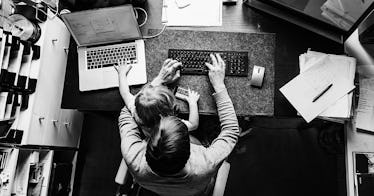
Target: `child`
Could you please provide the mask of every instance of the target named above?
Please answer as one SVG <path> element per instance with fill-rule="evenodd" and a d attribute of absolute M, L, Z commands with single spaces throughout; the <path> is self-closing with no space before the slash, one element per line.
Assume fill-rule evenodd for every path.
<path fill-rule="evenodd" d="M 136 122 L 141 128 L 144 135 L 148 138 L 151 136 L 151 131 L 155 126 L 159 124 L 161 117 L 171 116 L 175 115 L 175 110 L 176 106 L 175 101 L 175 97 L 171 91 L 167 87 L 160 85 L 155 86 L 150 84 L 145 85 L 141 91 L 135 96 L 130 93 L 129 86 L 127 82 L 127 74 L 131 69 L 131 65 L 128 64 L 122 61 L 120 61 L 114 68 L 117 70 L 119 79 L 119 90 L 122 97 L 127 107 L 133 115 Z M 192 131 L 197 129 L 199 122 L 198 109 L 197 102 L 199 98 L 199 94 L 189 89 L 188 97 L 185 98 L 188 103 L 190 108 L 189 121 L 181 120 L 186 124 L 188 131 Z"/>

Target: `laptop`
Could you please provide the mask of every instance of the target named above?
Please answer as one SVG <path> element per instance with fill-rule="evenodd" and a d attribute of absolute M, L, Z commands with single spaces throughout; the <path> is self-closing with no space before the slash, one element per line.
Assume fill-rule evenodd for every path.
<path fill-rule="evenodd" d="M 116 7 L 102 8 L 75 12 L 61 15 L 62 18 L 77 44 L 79 75 L 79 91 L 86 91 L 118 87 L 118 75 L 113 65 L 117 64 L 118 60 L 122 59 L 132 64 L 132 68 L 128 74 L 128 81 L 129 85 L 138 85 L 147 83 L 145 56 L 145 48 L 144 43 L 134 12 L 132 5 L 125 5 Z"/>

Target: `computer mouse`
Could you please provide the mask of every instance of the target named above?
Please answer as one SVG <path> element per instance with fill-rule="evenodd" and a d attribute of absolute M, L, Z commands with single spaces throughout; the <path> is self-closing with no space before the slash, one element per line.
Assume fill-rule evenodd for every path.
<path fill-rule="evenodd" d="M 260 88 L 262 87 L 264 77 L 265 69 L 265 68 L 261 66 L 256 66 L 256 64 L 253 68 L 252 77 L 250 83 L 251 81 L 251 86 L 257 87 Z"/>

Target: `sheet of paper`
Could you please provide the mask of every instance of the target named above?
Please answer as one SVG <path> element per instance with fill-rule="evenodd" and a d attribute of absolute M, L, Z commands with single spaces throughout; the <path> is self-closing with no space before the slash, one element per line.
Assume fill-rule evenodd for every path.
<path fill-rule="evenodd" d="M 189 5 L 183 8 L 179 8 L 175 0 L 165 0 L 167 5 L 166 9 L 166 13 L 163 14 L 167 16 L 167 25 L 170 26 L 222 26 L 222 0 L 190 0 Z"/>
<path fill-rule="evenodd" d="M 362 129 L 370 131 L 374 131 L 374 78 L 370 79 L 364 79 L 360 81 L 360 93 L 358 105 L 357 110 L 356 123 L 356 127 Z"/>
<path fill-rule="evenodd" d="M 283 94 L 308 123 L 311 121 L 326 109 L 333 104 L 339 99 L 345 95 L 354 88 L 353 84 L 349 85 L 345 85 L 348 83 L 346 77 L 340 74 L 335 70 L 339 70 L 339 63 L 332 61 L 328 58 L 324 58 L 319 61 L 315 65 L 296 77 L 280 89 Z M 313 103 L 313 99 L 325 89 L 325 88 L 331 84 L 334 85 L 316 101 Z"/>
<path fill-rule="evenodd" d="M 334 61 L 339 62 L 340 66 L 339 73 L 348 78 L 346 81 L 348 86 L 354 84 L 354 78 L 356 65 L 356 61 L 354 58 L 345 56 L 328 54 L 312 51 L 308 51 L 307 53 L 300 55 L 299 59 L 300 65 L 300 73 L 301 73 L 310 68 L 317 63 L 325 58 L 329 58 Z M 350 118 L 351 109 L 352 93 L 349 93 L 341 98 L 321 113 L 319 116 L 325 117 L 346 118 Z"/>

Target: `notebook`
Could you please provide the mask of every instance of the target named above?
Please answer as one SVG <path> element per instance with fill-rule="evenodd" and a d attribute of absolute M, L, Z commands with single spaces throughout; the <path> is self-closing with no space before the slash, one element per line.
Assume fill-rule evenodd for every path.
<path fill-rule="evenodd" d="M 144 41 L 142 37 L 133 9 L 132 5 L 123 5 L 114 7 L 102 8 L 75 12 L 61 15 L 62 18 L 77 44 L 79 75 L 79 87 L 80 91 L 86 91 L 118 87 L 118 75 L 113 65 L 118 63 L 118 60 L 122 59 L 131 63 L 133 67 L 128 74 L 128 81 L 129 85 L 137 85 L 147 83 Z"/>

